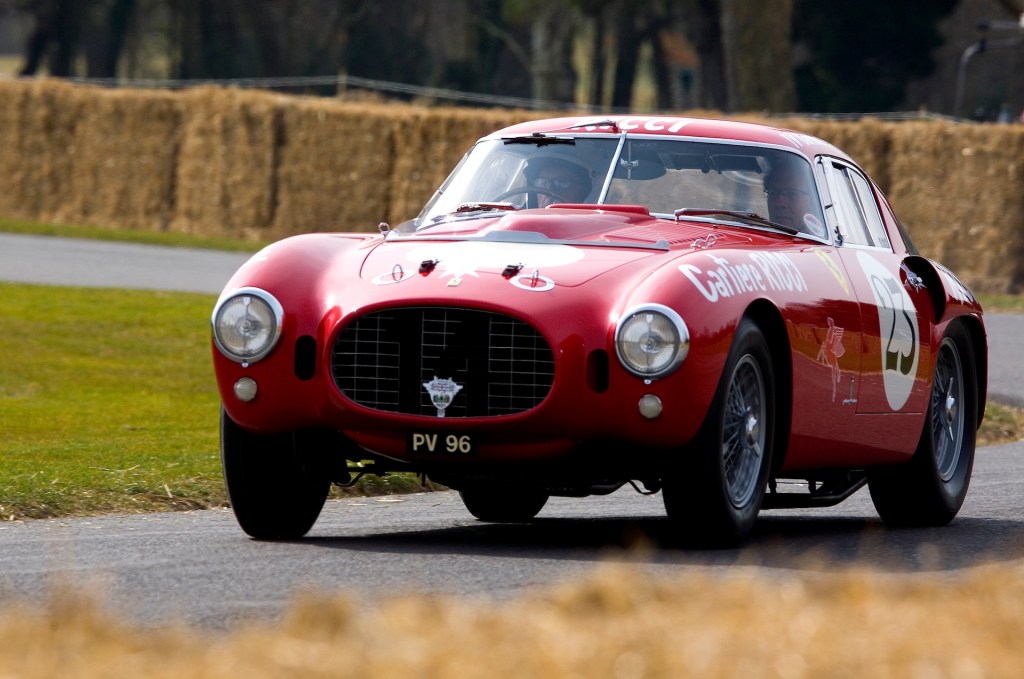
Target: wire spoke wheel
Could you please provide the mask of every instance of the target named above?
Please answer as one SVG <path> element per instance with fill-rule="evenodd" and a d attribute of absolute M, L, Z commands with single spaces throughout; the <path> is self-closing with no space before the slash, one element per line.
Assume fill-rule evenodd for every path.
<path fill-rule="evenodd" d="M 682 542 L 690 546 L 709 547 L 732 547 L 742 543 L 752 528 L 762 505 L 770 472 L 776 425 L 775 403 L 780 396 L 775 380 L 775 366 L 769 344 L 760 326 L 751 319 L 745 318 L 738 324 L 710 409 L 698 435 L 680 454 L 663 478 L 663 494 L 666 510 Z"/>
<path fill-rule="evenodd" d="M 959 511 L 967 492 L 973 467 L 979 412 L 979 398 L 973 338 L 963 323 L 953 323 L 935 353 L 935 364 L 926 417 L 917 449 L 908 463 L 882 466 L 868 470 L 868 483 L 872 500 L 879 514 L 887 524 L 899 526 L 940 526 L 949 523 Z"/>
<path fill-rule="evenodd" d="M 727 405 L 723 427 L 722 451 L 726 485 L 730 500 L 735 507 L 743 507 L 747 505 L 757 489 L 765 440 L 765 429 L 763 425 L 766 415 L 764 379 L 756 361 L 749 355 L 745 355 L 738 363 L 732 377 L 726 401 Z"/>
<path fill-rule="evenodd" d="M 938 472 L 941 479 L 946 483 L 952 478 L 958 465 L 964 433 L 965 419 L 962 405 L 964 401 L 963 367 L 956 345 L 947 337 L 941 345 L 937 360 L 936 373 L 931 395 L 931 424 Z"/>

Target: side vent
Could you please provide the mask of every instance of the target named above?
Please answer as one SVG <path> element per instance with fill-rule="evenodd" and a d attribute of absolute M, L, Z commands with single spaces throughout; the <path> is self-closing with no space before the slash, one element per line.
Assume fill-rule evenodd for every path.
<path fill-rule="evenodd" d="M 609 357 L 607 352 L 603 350 L 597 350 L 589 353 L 587 357 L 586 368 L 586 374 L 587 384 L 591 391 L 598 393 L 603 393 L 607 391 L 609 384 Z"/>
<path fill-rule="evenodd" d="M 295 348 L 294 367 L 296 377 L 301 380 L 309 380 L 314 377 L 316 370 L 316 355 L 317 349 L 316 340 L 311 336 L 300 336 L 296 342 Z"/>

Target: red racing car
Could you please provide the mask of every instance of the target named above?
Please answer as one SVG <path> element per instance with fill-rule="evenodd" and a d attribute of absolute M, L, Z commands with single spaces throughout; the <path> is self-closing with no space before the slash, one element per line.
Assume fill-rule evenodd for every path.
<path fill-rule="evenodd" d="M 468 511 L 484 521 L 527 521 L 553 496 L 609 494 L 627 483 L 661 493 L 674 533 L 691 544 L 730 545 L 743 541 L 761 509 L 825 506 L 841 502 L 866 484 L 881 518 L 893 525 L 943 525 L 954 519 L 965 497 L 972 469 L 977 429 L 985 411 L 987 344 L 981 305 L 952 272 L 918 253 L 878 188 L 846 154 L 820 139 L 782 129 L 744 123 L 668 117 L 623 117 L 539 120 L 497 131 L 476 143 L 415 219 L 374 233 L 309 234 L 285 239 L 259 252 L 233 276 L 213 310 L 213 359 L 222 400 L 221 459 L 232 508 L 244 532 L 258 539 L 304 536 L 318 518 L 332 483 L 347 484 L 355 473 L 415 472 L 459 491 Z"/>

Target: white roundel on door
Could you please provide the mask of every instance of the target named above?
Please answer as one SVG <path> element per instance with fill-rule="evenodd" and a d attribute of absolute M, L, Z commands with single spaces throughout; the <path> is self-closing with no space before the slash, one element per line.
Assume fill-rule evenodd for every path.
<path fill-rule="evenodd" d="M 884 388 L 889 406 L 896 412 L 907 402 L 916 378 L 919 361 L 919 329 L 916 311 L 911 299 L 897 277 L 877 260 L 863 251 L 857 251 L 857 258 L 871 288 L 878 311 L 881 341 L 880 346 Z"/>

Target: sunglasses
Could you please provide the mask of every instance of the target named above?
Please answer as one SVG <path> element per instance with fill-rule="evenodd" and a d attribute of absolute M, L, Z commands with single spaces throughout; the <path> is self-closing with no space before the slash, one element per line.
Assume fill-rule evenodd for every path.
<path fill-rule="evenodd" d="M 539 177 L 531 181 L 531 185 L 535 187 L 553 190 L 564 191 L 577 187 L 578 183 L 569 179 L 563 179 Z"/>
<path fill-rule="evenodd" d="M 808 192 L 796 189 L 768 189 L 764 191 L 765 197 L 770 200 L 778 200 L 784 198 L 789 202 L 793 202 L 808 196 Z"/>

